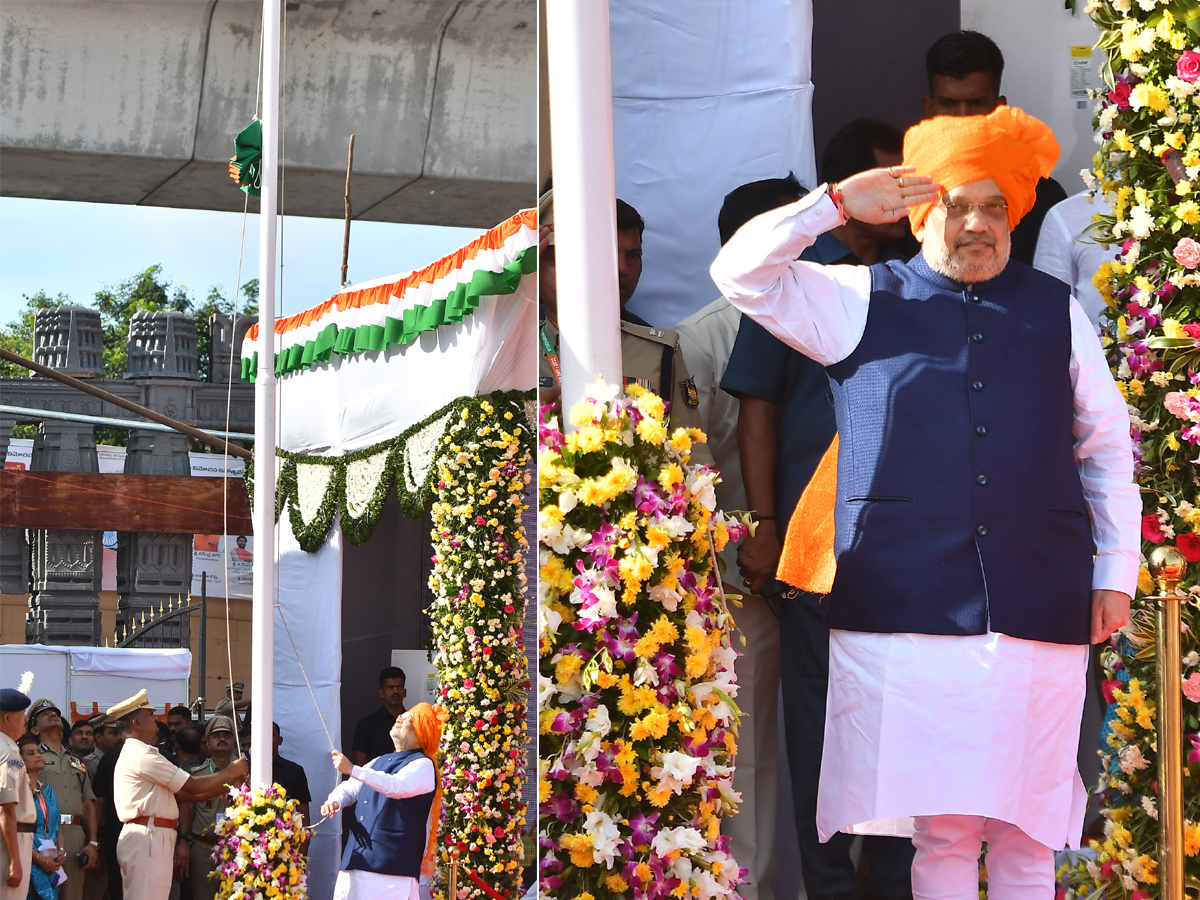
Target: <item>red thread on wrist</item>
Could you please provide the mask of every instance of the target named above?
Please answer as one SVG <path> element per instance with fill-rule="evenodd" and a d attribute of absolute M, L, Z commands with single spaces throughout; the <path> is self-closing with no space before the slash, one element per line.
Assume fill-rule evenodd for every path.
<path fill-rule="evenodd" d="M 829 183 L 827 194 L 833 203 L 839 215 L 841 222 L 846 222 L 849 218 L 844 207 L 844 196 L 839 184 L 837 182 Z"/>

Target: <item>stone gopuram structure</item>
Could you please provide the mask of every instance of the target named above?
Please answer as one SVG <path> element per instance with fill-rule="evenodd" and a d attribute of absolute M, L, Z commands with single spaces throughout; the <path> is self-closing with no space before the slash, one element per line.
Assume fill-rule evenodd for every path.
<path fill-rule="evenodd" d="M 212 381 L 200 381 L 196 325 L 193 316 L 173 311 L 138 311 L 130 321 L 127 373 L 123 380 L 104 380 L 99 313 L 86 307 L 68 306 L 38 310 L 35 320 L 35 360 L 51 368 L 94 381 L 109 392 L 199 428 L 221 433 L 226 427 L 226 397 L 228 391 L 229 431 L 253 431 L 253 388 L 228 366 L 253 318 L 240 319 L 235 326 L 225 316 L 215 316 L 212 325 Z M 101 642 L 100 605 L 102 533 L 71 530 L 5 528 L 0 536 L 0 592 L 30 594 L 25 642 L 96 646 Z M 133 628 L 172 597 L 188 594 L 191 581 L 192 535 L 149 531 L 118 534 L 117 589 L 119 594 L 117 628 Z M 0 455 L 6 452 L 14 423 L 38 422 L 30 471 L 61 472 L 98 472 L 93 425 L 9 413 L 0 415 Z M 129 412 L 43 376 L 0 378 L 5 406 L 136 420 Z M 187 438 L 179 434 L 135 429 L 129 431 L 125 474 L 190 476 Z M 186 616 L 166 621 L 154 644 L 188 646 L 190 625 Z M 103 499 L 79 498 L 79 503 L 103 503 Z"/>

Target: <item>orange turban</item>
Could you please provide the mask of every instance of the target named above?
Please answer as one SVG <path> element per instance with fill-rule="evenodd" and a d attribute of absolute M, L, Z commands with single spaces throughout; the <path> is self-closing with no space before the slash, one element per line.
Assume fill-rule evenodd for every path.
<path fill-rule="evenodd" d="M 920 122 L 906 132 L 904 140 L 904 165 L 916 167 L 916 174 L 930 176 L 946 190 L 988 178 L 994 179 L 1007 200 L 1010 231 L 1033 208 L 1038 179 L 1049 176 L 1059 156 L 1060 148 L 1050 128 L 1019 108 L 999 106 L 989 115 L 960 117 L 940 116 Z M 909 208 L 909 218 L 914 233 L 920 228 L 932 206 L 931 202 Z"/>
<path fill-rule="evenodd" d="M 423 702 L 414 706 L 410 711 L 413 728 L 421 750 L 433 763 L 435 772 L 436 786 L 430 813 L 430 824 L 426 842 L 426 848 L 421 867 L 421 874 L 433 875 L 437 830 L 440 814 L 442 791 L 442 782 L 438 760 L 438 751 L 444 722 L 448 720 L 450 713 L 443 707 Z"/>

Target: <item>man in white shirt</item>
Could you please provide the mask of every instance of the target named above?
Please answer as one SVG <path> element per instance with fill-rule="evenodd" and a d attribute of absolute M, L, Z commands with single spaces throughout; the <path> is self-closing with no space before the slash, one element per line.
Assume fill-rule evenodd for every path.
<path fill-rule="evenodd" d="M 1088 318 L 1061 283 L 1009 259 L 1011 229 L 1033 205 L 1037 180 L 1051 172 L 1059 148 L 1048 128 L 1020 111 L 1002 106 L 986 116 L 927 119 L 905 135 L 905 168 L 873 169 L 752 220 L 723 248 L 712 268 L 714 281 L 731 302 L 790 345 L 826 366 L 834 396 L 841 442 L 837 478 L 837 573 L 827 602 L 831 636 L 828 710 L 817 825 L 824 840 L 837 831 L 913 834 L 913 897 L 922 900 L 975 900 L 981 843 L 986 840 L 989 896 L 995 900 L 1052 898 L 1054 850 L 1079 844 L 1085 796 L 1074 762 L 1089 642 L 1100 643 L 1126 622 L 1138 572 L 1140 496 L 1133 483 L 1127 413 Z M 848 218 L 894 222 L 907 212 L 923 252 L 911 261 L 866 267 L 809 265 L 796 259 L 818 236 Z"/>
<path fill-rule="evenodd" d="M 1058 278 L 1067 284 L 1091 321 L 1099 328 L 1100 316 L 1107 305 L 1092 280 L 1103 263 L 1116 258 L 1116 249 L 1096 242 L 1092 237 L 1091 229 L 1097 216 L 1109 215 L 1109 209 L 1101 196 L 1094 196 L 1091 191 L 1082 191 L 1056 204 L 1048 212 L 1042 224 L 1033 263 L 1034 267 Z"/>
<path fill-rule="evenodd" d="M 390 733 L 397 752 L 376 757 L 364 766 L 355 765 L 337 749 L 331 752 L 336 770 L 351 777 L 337 786 L 320 809 L 326 818 L 349 804 L 355 804 L 354 815 L 335 888 L 334 900 L 419 900 L 419 877 L 433 873 L 433 859 L 441 797 L 441 781 L 437 767 L 438 745 L 446 715 L 445 709 L 421 702 L 398 717 Z"/>

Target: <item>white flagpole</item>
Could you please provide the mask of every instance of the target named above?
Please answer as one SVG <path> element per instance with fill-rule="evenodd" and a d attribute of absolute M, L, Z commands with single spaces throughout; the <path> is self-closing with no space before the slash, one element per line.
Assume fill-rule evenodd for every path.
<path fill-rule="evenodd" d="M 273 783 L 273 646 L 276 548 L 274 515 L 275 489 L 276 378 L 274 374 L 276 271 L 276 233 L 280 91 L 279 73 L 281 17 L 280 0 L 263 0 L 262 142 L 259 253 L 259 361 L 255 384 L 254 507 L 252 512 L 255 541 L 253 564 L 252 651 L 251 782 L 255 786 Z"/>
<path fill-rule="evenodd" d="M 562 367 L 562 405 L 564 416 L 599 375 L 610 385 L 621 385 L 622 377 L 616 249 L 615 180 L 609 8 L 608 0 L 555 0 L 546 4 L 546 21 L 554 193 L 555 258 Z"/>

